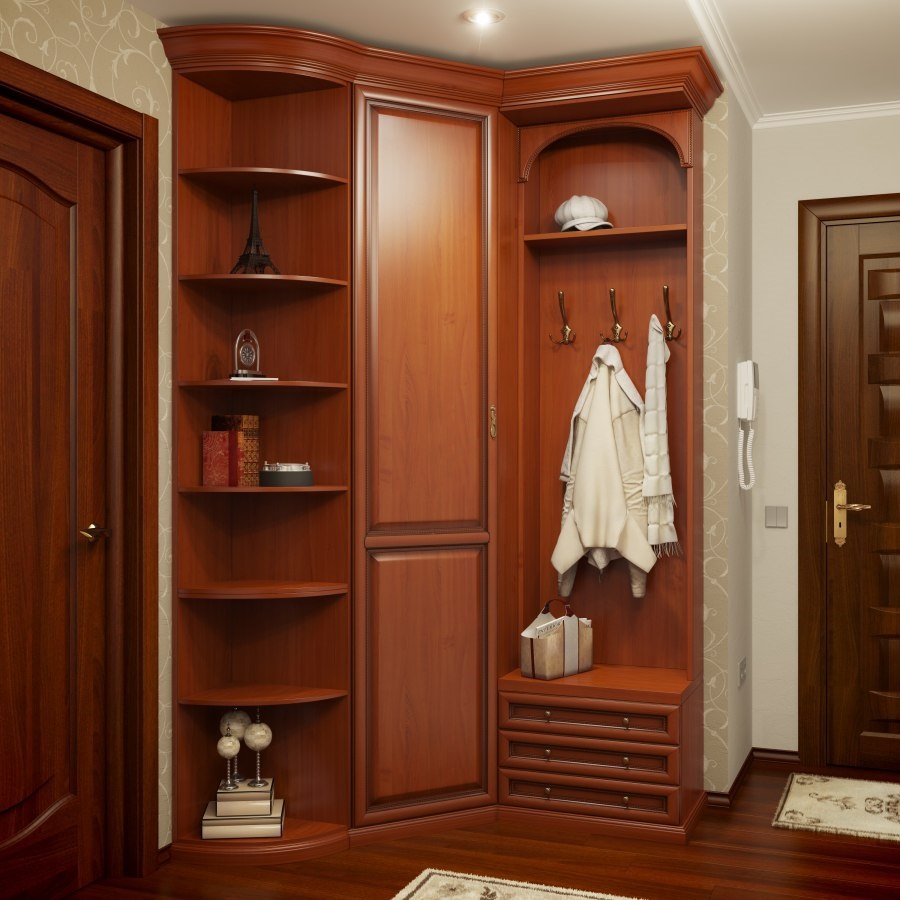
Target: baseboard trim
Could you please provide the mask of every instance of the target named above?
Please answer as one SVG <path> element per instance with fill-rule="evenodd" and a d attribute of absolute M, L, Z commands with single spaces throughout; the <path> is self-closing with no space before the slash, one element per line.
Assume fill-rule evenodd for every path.
<path fill-rule="evenodd" d="M 707 806 L 717 808 L 730 808 L 754 762 L 776 763 L 790 767 L 797 767 L 799 763 L 799 756 L 796 752 L 758 748 L 752 748 L 746 758 L 732 784 L 727 792 L 707 792 Z"/>
<path fill-rule="evenodd" d="M 475 827 L 496 822 L 498 817 L 498 809 L 495 805 L 469 810 L 465 810 L 393 822 L 362 826 L 349 830 L 350 848 L 380 841 L 457 828 Z"/>
<path fill-rule="evenodd" d="M 759 748 L 753 748 L 752 753 L 753 759 L 757 761 L 762 761 L 770 763 L 778 763 L 791 766 L 796 766 L 800 765 L 800 759 L 798 751 L 789 751 Z"/>

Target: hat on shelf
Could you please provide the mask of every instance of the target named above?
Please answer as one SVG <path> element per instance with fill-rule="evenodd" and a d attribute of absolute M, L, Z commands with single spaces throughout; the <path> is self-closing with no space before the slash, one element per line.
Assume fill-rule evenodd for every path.
<path fill-rule="evenodd" d="M 575 230 L 583 231 L 601 228 L 612 228 L 612 223 L 608 221 L 608 210 L 605 204 L 596 198 L 584 195 L 574 195 L 557 207 L 554 218 L 562 231 Z"/>

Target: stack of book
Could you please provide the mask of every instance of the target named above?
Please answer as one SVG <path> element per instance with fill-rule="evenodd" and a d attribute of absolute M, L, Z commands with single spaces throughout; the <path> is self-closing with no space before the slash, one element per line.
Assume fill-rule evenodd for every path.
<path fill-rule="evenodd" d="M 239 783 L 237 789 L 229 791 L 224 790 L 224 782 L 220 783 L 215 800 L 208 803 L 201 825 L 201 835 L 203 839 L 248 838 L 264 838 L 279 837 L 283 834 L 284 812 L 284 800 L 274 798 L 274 779 L 268 778 L 264 787 L 251 787 L 246 780 Z"/>
<path fill-rule="evenodd" d="M 202 486 L 259 486 L 259 417 L 255 415 L 213 415 L 210 430 L 202 432 Z"/>

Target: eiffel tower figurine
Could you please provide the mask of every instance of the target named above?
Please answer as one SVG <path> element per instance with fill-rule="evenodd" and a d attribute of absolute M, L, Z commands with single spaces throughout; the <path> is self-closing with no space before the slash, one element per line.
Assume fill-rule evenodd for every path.
<path fill-rule="evenodd" d="M 267 268 L 271 269 L 274 274 L 280 274 L 279 270 L 274 264 L 265 249 L 260 235 L 258 219 L 258 193 L 255 188 L 252 193 L 252 206 L 250 230 L 245 248 L 232 270 L 230 274 L 264 274 Z"/>

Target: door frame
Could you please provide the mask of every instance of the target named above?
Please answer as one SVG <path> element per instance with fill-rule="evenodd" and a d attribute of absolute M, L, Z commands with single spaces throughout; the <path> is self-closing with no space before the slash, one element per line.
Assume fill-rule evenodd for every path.
<path fill-rule="evenodd" d="M 105 864 L 107 876 L 148 874 L 158 865 L 158 341 L 158 121 L 0 52 L 0 112 L 99 148 L 105 152 L 109 233 L 106 277 L 111 290 L 108 347 L 110 390 L 108 414 L 112 452 L 109 468 L 109 520 L 120 528 L 121 538 L 109 546 L 106 658 L 107 664 L 106 721 L 104 725 L 107 774 Z"/>
<path fill-rule="evenodd" d="M 826 623 L 823 599 L 827 588 L 826 573 L 827 495 L 825 454 L 827 431 L 824 389 L 826 370 L 826 261 L 827 231 L 830 226 L 868 222 L 900 217 L 900 193 L 803 201 L 798 204 L 799 290 L 798 395 L 808 399 L 798 411 L 798 482 L 799 504 L 798 546 L 799 560 L 798 613 L 798 651 L 799 757 L 802 765 L 826 766 Z"/>

